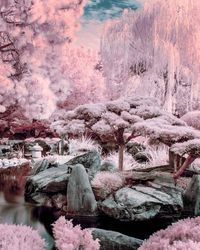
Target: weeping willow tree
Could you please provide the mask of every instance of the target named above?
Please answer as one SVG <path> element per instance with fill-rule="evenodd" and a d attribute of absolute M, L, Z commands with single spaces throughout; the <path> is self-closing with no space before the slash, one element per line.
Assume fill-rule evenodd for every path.
<path fill-rule="evenodd" d="M 113 21 L 109 21 L 105 26 L 101 41 L 101 52 L 103 68 L 107 81 L 107 87 L 111 89 L 111 93 L 117 97 L 124 94 L 131 95 L 134 93 L 153 96 L 159 99 L 162 105 L 169 111 L 182 113 L 183 111 L 198 108 L 199 103 L 200 89 L 199 79 L 200 77 L 200 31 L 199 27 L 200 19 L 200 2 L 195 0 L 153 0 L 151 1 L 145 1 L 144 5 L 136 11 L 131 11 L 125 10 L 121 18 Z"/>

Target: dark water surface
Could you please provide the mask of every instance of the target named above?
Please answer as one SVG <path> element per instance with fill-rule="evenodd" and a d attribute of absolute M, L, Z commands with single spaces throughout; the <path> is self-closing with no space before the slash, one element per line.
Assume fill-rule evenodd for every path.
<path fill-rule="evenodd" d="M 12 169 L 0 170 L 0 223 L 17 224 L 22 224 L 31 226 L 39 231 L 40 235 L 45 239 L 48 244 L 46 249 L 50 250 L 54 248 L 54 242 L 52 236 L 51 225 L 60 215 L 59 211 L 49 207 L 35 205 L 26 203 L 23 198 L 24 194 L 24 186 L 26 177 L 30 170 L 29 166 L 23 166 L 25 167 Z M 92 227 L 96 227 L 108 230 L 112 230 L 131 236 L 141 239 L 146 239 L 153 233 L 159 230 L 167 227 L 173 221 L 165 220 L 154 220 L 146 222 L 120 222 L 116 220 L 104 216 L 98 217 L 78 217 L 74 218 L 66 216 L 67 219 L 73 219 L 74 226 L 75 225 L 80 223 L 82 228 Z"/>

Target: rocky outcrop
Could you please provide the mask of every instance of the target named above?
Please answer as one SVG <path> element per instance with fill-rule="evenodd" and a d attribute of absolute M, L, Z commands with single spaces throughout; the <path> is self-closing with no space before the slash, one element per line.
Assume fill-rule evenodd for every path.
<path fill-rule="evenodd" d="M 81 164 L 86 168 L 89 173 L 89 174 L 93 175 L 100 170 L 101 166 L 101 159 L 100 154 L 96 151 L 91 151 L 84 154 L 78 156 L 72 159 L 65 164 L 71 165 L 80 164 Z"/>
<path fill-rule="evenodd" d="M 136 142 L 129 142 L 126 146 L 126 148 L 127 152 L 133 156 L 133 157 L 137 154 L 142 151 L 142 152 L 145 151 L 145 146 Z"/>
<path fill-rule="evenodd" d="M 92 231 L 93 238 L 96 239 L 98 238 L 100 241 L 100 250 L 136 250 L 139 248 L 143 241 L 142 240 L 127 236 L 117 232 L 104 230 L 95 228 Z"/>
<path fill-rule="evenodd" d="M 150 161 L 151 157 L 150 155 L 144 152 L 138 152 L 138 153 L 134 155 L 134 159 L 139 163 L 145 163 Z"/>
<path fill-rule="evenodd" d="M 99 204 L 99 209 L 104 213 L 109 216 L 122 221 L 142 221 L 154 218 L 166 218 L 169 216 L 179 216 L 183 208 L 182 194 L 182 190 L 174 185 L 172 180 L 168 179 L 168 182 L 166 179 L 157 177 L 155 180 L 146 182 L 145 184 L 140 184 L 124 187 L 111 195 L 106 199 Z"/>
<path fill-rule="evenodd" d="M 119 169 L 117 167 L 112 161 L 108 160 L 104 160 L 101 165 L 100 170 L 101 171 L 105 171 L 114 172 Z"/>
<path fill-rule="evenodd" d="M 35 175 L 28 177 L 25 187 L 25 197 L 26 201 L 30 201 L 43 204 L 45 202 L 45 198 L 49 196 L 53 195 L 57 193 L 65 194 L 67 189 L 67 185 L 69 177 L 68 168 L 66 165 L 62 165 L 64 166 L 55 167 L 48 169 L 45 170 Z"/>
<path fill-rule="evenodd" d="M 62 165 L 54 164 L 49 163 L 48 160 L 44 159 L 35 163 L 35 165 L 28 178 L 26 183 L 25 190 L 25 199 L 28 201 L 43 204 L 52 196 L 55 194 L 62 194 L 66 195 L 67 189 L 68 180 L 71 173 L 74 167 L 78 164 L 83 163 L 83 169 L 89 171 L 84 180 L 88 184 L 89 181 L 86 181 L 88 174 L 92 176 L 99 170 L 101 166 L 100 155 L 95 151 L 92 151 L 76 157 L 72 159 L 66 163 Z M 81 174 L 80 177 L 81 180 Z M 73 179 L 73 174 L 72 177 Z"/>
<path fill-rule="evenodd" d="M 183 189 L 175 185 L 174 180 L 171 173 L 165 172 L 164 170 L 170 171 L 172 170 L 164 167 L 151 168 L 142 172 L 142 169 L 135 171 L 130 171 L 124 172 L 125 183 L 123 187 L 113 192 L 109 195 L 104 197 L 98 201 L 98 211 L 104 214 L 121 221 L 143 221 L 155 218 L 168 218 L 172 216 L 180 216 L 183 209 L 183 202 L 182 197 L 183 193 Z M 62 207 L 62 202 L 64 199 L 65 212 L 77 215 L 97 215 L 97 205 L 93 191 L 90 184 L 90 177 L 98 171 L 102 171 L 102 165 L 100 165 L 100 157 L 97 152 L 93 151 L 76 157 L 64 164 L 56 167 L 52 166 L 45 160 L 41 161 L 29 177 L 28 177 L 25 188 L 25 196 L 26 200 L 42 204 L 49 203 L 53 204 L 57 197 L 52 200 L 57 194 L 60 201 L 59 207 Z M 109 170 L 113 171 L 114 167 Z M 80 164 L 81 161 L 85 165 Z"/>
<path fill-rule="evenodd" d="M 192 215 L 199 216 L 200 214 L 200 175 L 194 175 L 188 187 L 185 192 L 184 196 L 185 210 L 190 212 Z"/>
<path fill-rule="evenodd" d="M 31 176 L 38 174 L 43 171 L 51 167 L 50 166 L 48 159 L 47 161 L 47 159 L 43 159 L 35 163 L 33 168 L 31 172 L 30 171 L 30 175 L 33 175 Z"/>
<path fill-rule="evenodd" d="M 73 167 L 72 172 L 69 178 L 67 189 L 67 212 L 71 214 L 82 215 L 87 215 L 87 214 L 91 215 L 95 213 L 97 208 L 97 204 L 89 181 L 88 175 L 83 165 L 79 164 L 78 164 Z"/>

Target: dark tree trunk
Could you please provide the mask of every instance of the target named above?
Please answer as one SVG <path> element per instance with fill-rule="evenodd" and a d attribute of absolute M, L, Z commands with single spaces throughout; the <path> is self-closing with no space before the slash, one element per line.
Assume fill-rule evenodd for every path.
<path fill-rule="evenodd" d="M 178 179 L 185 170 L 188 166 L 189 168 L 189 166 L 196 158 L 196 157 L 189 155 L 186 159 L 183 164 L 179 169 L 174 175 L 174 179 Z"/>
<path fill-rule="evenodd" d="M 124 128 L 120 128 L 116 131 L 115 136 L 119 147 L 118 151 L 119 149 L 118 156 L 119 156 L 118 161 L 119 166 L 117 167 L 119 167 L 119 171 L 123 171 L 123 167 L 124 155 L 125 144 L 124 135 Z"/>
<path fill-rule="evenodd" d="M 123 171 L 123 167 L 124 157 L 124 150 L 125 146 L 123 145 L 119 145 L 119 164 L 118 162 L 119 166 L 119 171 Z"/>

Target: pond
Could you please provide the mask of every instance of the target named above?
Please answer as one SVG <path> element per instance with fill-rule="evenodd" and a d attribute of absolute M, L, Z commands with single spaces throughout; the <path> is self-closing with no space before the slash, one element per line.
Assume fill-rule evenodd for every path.
<path fill-rule="evenodd" d="M 59 217 L 61 213 L 57 210 L 50 207 L 40 206 L 24 202 L 24 188 L 26 177 L 30 170 L 30 166 L 26 165 L 20 168 L 18 167 L 10 169 L 0 169 L 0 223 L 17 224 L 21 224 L 28 225 L 38 230 L 40 234 L 46 241 L 48 245 L 46 249 L 51 250 L 55 249 L 54 246 L 54 241 L 52 237 L 51 224 Z M 120 222 L 105 216 L 95 217 L 78 217 L 74 218 L 66 216 L 67 219 L 73 219 L 73 225 L 80 224 L 82 228 L 95 227 L 103 229 L 116 231 L 121 233 L 141 239 L 146 239 L 153 233 L 166 227 L 173 222 L 169 220 L 154 220 L 146 222 Z"/>

